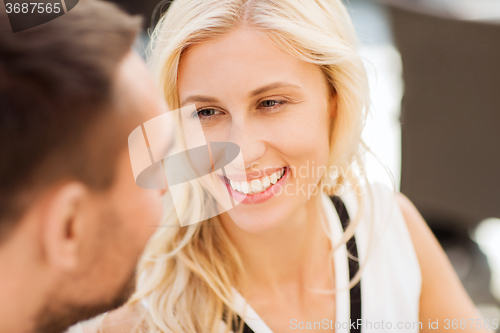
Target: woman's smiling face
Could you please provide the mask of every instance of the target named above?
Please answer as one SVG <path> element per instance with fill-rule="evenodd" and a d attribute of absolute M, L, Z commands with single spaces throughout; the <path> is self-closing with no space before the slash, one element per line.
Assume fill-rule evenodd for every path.
<path fill-rule="evenodd" d="M 231 180 L 227 188 L 236 199 L 248 193 L 244 201 L 227 213 L 238 227 L 248 232 L 257 233 L 276 228 L 304 209 L 309 197 L 319 198 L 317 186 L 326 169 L 329 153 L 330 126 L 336 109 L 336 103 L 330 92 L 325 76 L 319 66 L 302 61 L 279 48 L 263 33 L 249 27 L 240 27 L 226 36 L 191 46 L 181 57 L 178 75 L 178 90 L 181 107 L 195 103 L 207 142 L 233 142 L 240 146 L 246 169 L 226 176 Z"/>

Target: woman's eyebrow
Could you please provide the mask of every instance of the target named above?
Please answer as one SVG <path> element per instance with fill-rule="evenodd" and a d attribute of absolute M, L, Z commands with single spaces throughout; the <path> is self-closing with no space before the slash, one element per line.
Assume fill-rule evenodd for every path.
<path fill-rule="evenodd" d="M 249 96 L 254 97 L 261 94 L 273 89 L 280 88 L 288 87 L 295 88 L 301 88 L 300 86 L 284 82 L 274 82 L 276 83 L 271 83 L 264 86 L 256 89 L 250 92 Z M 187 97 L 181 102 L 181 106 L 185 105 L 189 103 L 202 102 L 206 102 L 215 103 L 220 101 L 216 98 L 202 95 L 193 95 Z"/>
<path fill-rule="evenodd" d="M 300 86 L 284 82 L 275 82 L 256 89 L 251 92 L 249 96 L 254 97 L 261 94 L 273 89 L 287 87 L 297 88 L 301 88 Z"/>
<path fill-rule="evenodd" d="M 186 98 L 181 102 L 181 106 L 182 106 L 188 103 L 201 102 L 211 102 L 213 103 L 218 102 L 218 99 L 214 98 L 214 97 L 199 95 L 191 95 L 193 96 L 189 96 Z"/>

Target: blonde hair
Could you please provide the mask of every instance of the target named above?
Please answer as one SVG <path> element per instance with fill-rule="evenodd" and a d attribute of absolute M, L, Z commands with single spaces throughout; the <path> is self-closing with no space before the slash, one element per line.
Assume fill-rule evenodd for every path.
<path fill-rule="evenodd" d="M 361 178 L 349 171 L 356 165 L 363 167 L 361 151 L 365 146 L 360 137 L 369 105 L 368 82 L 362 60 L 357 54 L 355 32 L 347 10 L 340 0 L 175 0 L 162 18 L 153 33 L 150 64 L 169 106 L 172 110 L 180 108 L 177 87 L 178 64 L 184 51 L 191 45 L 222 36 L 243 25 L 266 32 L 279 47 L 302 60 L 320 66 L 326 77 L 333 93 L 337 95 L 337 114 L 332 124 L 331 148 L 328 167 L 335 166 L 340 172 L 339 178 L 333 179 L 325 176 L 320 183 L 328 194 L 335 194 L 335 189 L 347 181 L 354 185 L 360 184 Z M 147 325 L 149 332 L 220 332 L 222 319 L 236 318 L 232 303 L 232 288 L 243 281 L 243 266 L 237 251 L 216 218 L 186 227 L 167 227 L 174 225 L 179 226 L 173 207 L 166 207 L 170 214 L 149 242 L 138 269 L 140 278 L 137 292 L 130 302 L 134 303 L 146 298 L 148 302 Z M 351 238 L 363 214 L 364 206 L 362 195 L 357 195 L 360 201 L 358 211 L 337 247 Z M 203 198 L 192 199 L 187 192 L 183 198 L 185 214 L 198 215 Z M 351 282 L 350 288 L 358 282 L 361 270 Z"/>

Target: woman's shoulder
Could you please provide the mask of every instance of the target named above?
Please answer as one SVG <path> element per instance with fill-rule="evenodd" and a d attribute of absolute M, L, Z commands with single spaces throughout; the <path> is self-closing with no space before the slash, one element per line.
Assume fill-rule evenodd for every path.
<path fill-rule="evenodd" d="M 408 225 L 422 222 L 413 220 L 407 221 L 410 215 L 414 218 L 416 209 L 408 206 L 412 203 L 398 191 L 382 183 L 372 183 L 356 187 L 348 186 L 340 196 L 345 204 L 351 220 L 359 219 L 359 223 L 356 228 L 355 234 L 359 244 L 361 256 L 372 253 L 371 257 L 393 257 L 392 261 L 383 261 L 385 266 L 394 263 L 405 267 L 416 275 L 420 275 L 420 270 L 416 243 L 420 241 L 413 236 L 413 225 Z"/>
<path fill-rule="evenodd" d="M 360 184 L 355 185 L 346 183 L 339 187 L 337 191 L 338 195 L 342 200 L 352 218 L 361 211 L 364 218 L 373 221 L 374 217 L 378 222 L 394 219 L 402 219 L 401 211 L 398 202 L 399 193 L 395 188 L 379 182 Z"/>

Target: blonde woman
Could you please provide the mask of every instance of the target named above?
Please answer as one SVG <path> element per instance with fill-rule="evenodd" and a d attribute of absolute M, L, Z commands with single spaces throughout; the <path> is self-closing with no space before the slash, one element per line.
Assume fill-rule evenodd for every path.
<path fill-rule="evenodd" d="M 348 332 L 422 332 L 457 328 L 463 330 L 464 319 L 468 331 L 486 332 L 485 325 L 459 281 L 443 251 L 415 207 L 404 196 L 378 184 L 369 184 L 363 177 L 361 132 L 369 103 L 366 73 L 356 50 L 356 37 L 348 14 L 341 0 L 175 0 L 154 31 L 151 65 L 171 110 L 195 103 L 207 142 L 234 142 L 240 146 L 246 169 L 221 179 L 235 198 L 245 197 L 242 203 L 226 213 L 187 227 L 170 227 L 177 222 L 173 213 L 151 239 L 140 265 L 137 293 L 126 307 L 108 315 L 101 330 L 112 332 L 289 332 L 298 330 Z M 184 214 L 196 214 L 203 202 L 186 192 Z"/>

